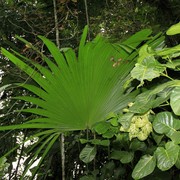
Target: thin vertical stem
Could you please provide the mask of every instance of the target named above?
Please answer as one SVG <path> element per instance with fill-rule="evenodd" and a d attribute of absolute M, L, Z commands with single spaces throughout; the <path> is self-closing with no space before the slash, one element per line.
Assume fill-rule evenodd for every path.
<path fill-rule="evenodd" d="M 86 140 L 89 140 L 89 129 L 86 129 Z M 89 171 L 89 167 L 87 162 L 86 167 L 86 171 L 87 169 L 86 175 L 88 175 Z"/>
<path fill-rule="evenodd" d="M 61 155 L 61 160 L 62 176 L 62 180 L 65 180 L 65 152 L 64 141 L 65 137 L 64 139 L 64 134 L 62 133 L 59 140 L 60 141 Z M 53 0 L 54 12 L 54 20 L 55 24 L 56 40 L 56 44 L 59 49 L 60 47 L 59 32 L 58 23 L 57 8 L 56 0 Z"/>
<path fill-rule="evenodd" d="M 64 134 L 62 133 L 60 137 L 60 141 L 61 153 L 62 169 L 62 180 L 65 180 L 65 153 L 64 140 Z"/>
<path fill-rule="evenodd" d="M 96 157 L 95 157 L 93 162 L 94 170 L 96 169 Z M 94 141 L 96 139 L 96 135 L 94 131 Z M 96 149 L 96 144 L 95 147 Z"/>
<path fill-rule="evenodd" d="M 56 38 L 56 43 L 58 48 L 60 48 L 59 35 L 58 21 L 57 12 L 57 7 L 56 0 L 53 0 L 54 12 L 54 20 L 55 24 Z"/>
<path fill-rule="evenodd" d="M 88 39 L 90 42 L 90 27 L 89 18 L 88 11 L 87 0 L 84 0 L 85 7 L 86 21 L 89 29 L 88 34 Z"/>

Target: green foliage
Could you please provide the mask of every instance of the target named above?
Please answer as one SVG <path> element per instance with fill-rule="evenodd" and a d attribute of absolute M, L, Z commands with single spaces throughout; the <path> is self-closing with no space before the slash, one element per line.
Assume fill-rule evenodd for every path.
<path fill-rule="evenodd" d="M 36 63 L 32 62 L 34 69 L 20 59 L 28 60 L 26 58 L 16 52 L 15 51 L 16 56 L 4 49 L 2 49 L 2 53 L 7 56 L 10 60 L 29 75 L 40 87 L 32 85 L 19 85 L 27 89 L 40 98 L 25 96 L 15 98 L 18 99 L 33 103 L 35 105 L 39 106 L 39 108 L 30 108 L 22 110 L 23 112 L 27 112 L 43 116 L 27 122 L 23 124 L 14 126 L 13 128 L 54 128 L 61 131 L 84 130 L 82 129 L 90 128 L 98 121 L 103 121 L 106 116 L 111 112 L 117 112 L 125 106 L 135 94 L 130 92 L 124 93 L 123 85 L 128 78 L 127 75 L 134 63 L 133 59 L 136 52 L 130 55 L 124 51 L 120 54 L 116 46 L 116 48 L 99 36 L 92 42 L 86 44 L 85 40 L 87 32 L 87 28 L 85 28 L 79 48 L 78 61 L 74 51 L 70 49 L 64 52 L 64 56 L 55 46 L 54 44 L 44 37 L 40 37 L 48 48 L 53 57 L 55 62 L 53 62 L 43 55 L 42 57 L 49 67 L 48 69 Z M 129 63 L 125 64 L 123 62 L 115 68 L 110 60 L 112 56 L 116 59 L 120 57 L 129 59 Z M 140 36 L 140 33 L 131 37 L 128 41 L 132 46 L 136 47 L 142 40 L 137 41 L 134 44 L 134 40 Z M 148 37 L 150 33 L 147 29 L 141 32 Z M 30 46 L 31 44 L 21 38 L 18 38 Z M 1 127 L 1 129 L 8 129 L 11 127 Z"/>
<path fill-rule="evenodd" d="M 180 138 L 179 140 L 180 135 L 180 131 L 177 130 L 180 130 L 180 121 L 176 119 L 172 116 L 172 113 L 168 112 L 160 112 L 162 113 L 158 113 L 155 118 L 153 122 L 153 127 L 156 132 L 160 134 L 166 134 L 166 136 L 167 136 L 176 143 L 179 144 L 180 142 Z"/>
<path fill-rule="evenodd" d="M 18 38 L 41 56 L 46 66 L 43 66 L 34 62 L 15 51 L 10 52 L 2 48 L 3 54 L 35 81 L 33 84 L 20 84 L 16 83 L 16 85 L 26 89 L 32 93 L 32 95 L 21 96 L 13 98 L 32 103 L 31 108 L 23 109 L 17 113 L 30 113 L 34 115 L 31 119 L 19 124 L 7 126 L 1 126 L 0 130 L 29 129 L 37 129 L 31 138 L 38 137 L 37 142 L 32 145 L 26 152 L 30 155 L 26 163 L 26 167 L 21 178 L 22 179 L 26 176 L 26 172 L 30 169 L 35 160 L 41 157 L 38 166 L 32 169 L 32 180 L 45 164 L 46 157 L 50 155 L 57 142 L 59 135 L 63 132 L 67 133 L 72 132 L 73 137 L 69 142 L 74 138 L 77 130 L 81 130 L 80 134 L 76 135 L 76 141 L 69 145 L 71 149 L 78 143 L 79 154 L 78 158 L 74 159 L 73 163 L 78 165 L 82 172 L 78 177 L 82 175 L 81 179 L 105 179 L 109 178 L 120 179 L 131 179 L 130 175 L 135 179 L 139 179 L 149 177 L 157 171 L 165 171 L 169 170 L 170 174 L 179 168 L 180 134 L 179 107 L 177 107 L 179 103 L 180 80 L 172 75 L 179 70 L 179 63 L 173 64 L 179 56 L 179 45 L 168 48 L 164 45 L 164 38 L 159 34 L 153 37 L 149 37 L 151 31 L 147 29 L 139 32 L 120 44 L 112 44 L 100 36 L 98 36 L 91 42 L 86 42 L 87 30 L 86 26 L 80 43 L 78 55 L 70 48 L 63 49 L 59 50 L 51 41 L 44 37 L 40 36 L 40 38 L 46 46 L 50 53 L 51 57 L 46 56 L 24 39 L 18 36 Z M 84 130 L 87 130 L 88 138 L 85 139 Z M 77 149 L 74 154 L 69 156 L 77 156 Z M 133 90 L 136 85 L 139 90 Z M 170 68 L 173 73 L 168 74 Z"/>
<path fill-rule="evenodd" d="M 3 178 L 6 173 L 7 173 L 8 169 L 8 168 L 10 165 L 11 164 L 7 163 L 7 158 L 5 157 L 1 157 L 0 160 L 0 178 Z"/>
<path fill-rule="evenodd" d="M 129 180 L 128 173 L 129 171 L 126 164 L 133 164 L 131 170 L 133 179 L 139 179 L 150 178 L 154 175 L 159 179 L 165 176 L 169 178 L 173 172 L 178 171 L 179 167 L 180 137 L 180 123 L 179 114 L 180 112 L 179 107 L 180 101 L 179 97 L 180 89 L 180 81 L 178 78 L 171 76 L 179 71 L 179 66 L 178 62 L 179 54 L 179 45 L 169 48 L 165 47 L 162 43 L 162 39 L 161 39 L 156 47 L 151 44 L 142 46 L 139 51 L 139 57 L 137 58 L 137 62 L 131 73 L 131 78 L 140 81 L 140 83 L 137 87 L 143 92 L 136 96 L 135 101 L 131 101 L 124 109 L 117 114 L 112 114 L 108 116 L 107 121 L 96 125 L 93 129 L 104 139 L 104 134 L 113 127 L 118 128 L 118 131 L 114 131 L 113 137 L 109 138 L 110 142 L 110 149 L 108 157 L 113 166 L 113 169 L 124 167 L 126 167 L 125 171 L 118 174 L 115 179 L 123 179 L 122 176 Z M 115 178 L 114 171 L 110 176 Z M 110 160 L 113 160 L 114 163 L 119 163 L 118 165 L 113 164 Z M 169 75 L 169 69 L 174 72 Z M 172 64 L 176 63 L 177 65 L 170 66 L 170 62 Z M 143 67 L 142 71 L 138 68 Z M 100 179 L 105 176 L 101 175 Z M 102 147 L 100 144 L 97 145 Z"/>
<path fill-rule="evenodd" d="M 175 35 L 180 33 L 180 23 L 178 23 L 174 25 L 169 28 L 166 33 L 168 35 Z"/>
<path fill-rule="evenodd" d="M 124 164 L 129 163 L 133 160 L 134 156 L 134 152 L 121 151 L 117 151 L 115 150 L 111 153 L 110 158 L 113 159 L 118 160 L 122 163 Z"/>
<path fill-rule="evenodd" d="M 168 142 L 165 144 L 165 148 L 161 147 L 158 147 L 155 152 L 155 153 L 157 160 L 157 165 L 160 170 L 165 171 L 171 168 L 176 162 L 177 161 L 180 148 L 178 145 L 174 144 L 174 142 Z"/>
<path fill-rule="evenodd" d="M 89 163 L 94 159 L 96 155 L 96 150 L 97 152 L 96 147 L 91 147 L 93 146 L 86 145 L 82 150 L 79 156 L 81 160 L 85 163 Z"/>
<path fill-rule="evenodd" d="M 154 171 L 156 164 L 156 158 L 153 156 L 147 155 L 143 155 L 145 156 L 142 156 L 138 163 L 136 165 L 133 171 L 132 176 L 135 179 L 140 179 L 150 174 Z"/>
<path fill-rule="evenodd" d="M 170 102 L 171 108 L 172 108 L 174 113 L 179 116 L 180 116 L 180 108 L 179 104 L 180 100 L 180 87 L 175 87 L 170 96 Z"/>
<path fill-rule="evenodd" d="M 59 50 L 51 41 L 44 37 L 39 36 L 51 54 L 53 58 L 49 58 L 43 54 L 35 47 L 30 43 L 21 37 L 16 36 L 20 41 L 40 55 L 46 66 L 43 66 L 33 61 L 13 50 L 10 52 L 2 47 L 2 53 L 11 61 L 29 76 L 36 83 L 30 84 L 14 84 L 29 91 L 34 95 L 20 96 L 12 98 L 31 103 L 33 107 L 17 111 L 20 113 L 29 113 L 34 114 L 34 117 L 20 124 L 8 126 L 1 126 L 0 130 L 29 129 L 39 129 L 42 133 L 35 133 L 31 138 L 38 137 L 38 140 L 27 153 L 33 152 L 31 156 L 21 178 L 25 177 L 27 171 L 39 156 L 41 157 L 37 167 L 33 169 L 32 179 L 34 177 L 45 158 L 56 142 L 61 132 L 90 129 L 98 122 L 106 123 L 105 120 L 112 112 L 116 113 L 120 111 L 131 101 L 132 101 L 137 93 L 137 91 L 132 91 L 132 88 L 126 89 L 123 88 L 124 83 L 129 79 L 128 75 L 134 65 L 137 54 L 136 48 L 149 37 L 151 31 L 147 29 L 139 32 L 123 42 L 123 47 L 132 47 L 127 53 L 125 48 L 122 49 L 118 44 L 111 44 L 101 36 L 97 36 L 92 42 L 86 42 L 87 31 L 87 27 L 85 27 L 79 47 L 78 57 L 76 57 L 76 53 L 70 48 L 63 49 Z M 106 147 L 109 146 L 109 139 L 115 136 L 118 131 L 118 121 L 111 119 L 111 125 L 104 128 L 101 124 L 94 129 L 106 139 L 98 141 L 98 139 L 87 141 L 93 145 L 98 145 Z M 92 148 L 88 146 L 84 148 L 80 155 L 80 159 L 87 163 L 91 162 L 95 156 L 96 148 Z M 123 61 L 114 66 L 114 60 L 112 63 L 112 56 L 115 61 L 121 57 Z M 128 59 L 128 63 L 124 63 L 125 59 Z M 38 145 L 38 150 L 35 150 Z"/>
<path fill-rule="evenodd" d="M 167 27 L 175 22 L 179 22 L 179 4 L 179 0 L 155 1 L 145 1 L 109 0 L 103 1 L 92 0 L 87 1 L 90 25 L 90 31 L 91 39 L 99 33 L 105 36 L 109 37 L 110 41 L 121 41 L 123 44 L 116 44 L 123 55 L 134 51 L 138 52 L 138 48 L 133 48 L 130 42 L 124 44 L 123 40 L 139 30 L 143 28 L 151 28 L 155 33 L 168 28 Z M 49 69 L 48 65 L 41 57 L 42 53 L 38 53 L 28 46 L 29 44 L 18 42 L 15 38 L 15 33 L 31 42 L 36 48 L 41 49 L 44 43 L 36 36 L 39 34 L 43 35 L 55 42 L 54 14 L 53 9 L 53 1 L 39 0 L 1 0 L 0 5 L 0 19 L 1 23 L 0 36 L 0 45 L 6 49 L 13 49 L 30 60 L 24 61 L 33 68 L 38 69 L 30 63 L 33 61 Z M 25 102 L 15 98 L 10 101 L 11 97 L 20 96 L 29 96 L 38 97 L 27 89 L 35 90 L 38 85 L 21 70 L 16 67 L 5 57 L 1 56 L 1 60 L 0 64 L 1 68 L 0 79 L 2 86 L 16 82 L 22 83 L 24 87 L 15 88 L 18 86 L 9 86 L 5 92 L 2 88 L 0 105 L 1 107 L 1 117 L 0 121 L 2 126 L 13 124 L 22 124 L 31 120 L 37 118 L 36 114 L 26 112 L 16 111 L 31 107 L 36 108 L 32 103 Z M 83 1 L 69 0 L 56 0 L 59 25 L 60 38 L 59 38 L 62 54 L 71 49 L 61 47 L 74 47 L 76 53 L 83 27 L 86 23 L 85 9 Z M 118 166 L 117 161 L 108 163 L 107 156 L 108 158 L 107 149 L 112 146 L 112 141 L 117 138 L 123 141 L 123 148 L 127 148 L 128 141 L 128 133 L 118 134 L 119 130 L 120 115 L 110 119 L 111 124 L 106 133 L 96 134 L 97 139 L 85 140 L 92 145 L 97 145 L 98 151 L 103 153 L 102 157 L 97 153 L 96 160 L 97 158 L 96 167 L 102 167 L 102 174 L 101 179 L 110 178 L 118 179 L 127 176 L 126 172 L 131 172 L 130 165 Z M 31 147 L 22 148 L 22 155 L 19 160 L 23 159 L 27 151 L 28 159 L 23 163 L 26 167 L 39 147 L 43 151 L 38 153 L 37 158 L 41 156 L 47 144 L 41 147 L 46 138 L 56 131 L 44 132 L 40 135 L 37 134 L 42 130 L 38 129 L 18 130 L 10 130 L 9 132 L 1 131 L 0 138 L 1 145 L 0 150 L 0 155 L 4 154 L 19 143 L 19 134 L 23 134 L 30 138 L 32 134 L 37 135 L 39 140 Z M 72 131 L 66 135 L 65 142 L 65 146 L 67 151 L 66 160 L 66 170 L 68 179 L 74 173 L 75 179 L 79 179 L 81 174 L 87 174 L 82 162 L 80 162 L 78 154 L 83 147 L 79 144 L 79 138 L 84 139 L 83 132 L 76 132 Z M 59 174 L 61 174 L 59 147 L 58 139 L 56 140 L 50 151 L 43 160 L 38 174 L 37 179 L 59 179 Z M 155 108 L 155 112 L 159 111 L 159 107 L 163 102 L 163 108 L 165 103 L 169 102 L 169 95 L 171 94 L 173 87 L 166 88 L 159 93 L 152 96 L 145 106 L 138 101 L 139 103 L 132 107 L 134 113 L 122 114 L 123 124 L 129 126 L 131 119 L 138 110 L 142 112 L 146 113 L 148 108 Z M 145 150 L 148 143 L 140 142 L 137 138 L 133 138 L 129 146 L 136 149 Z M 20 179 L 21 169 L 17 167 L 13 169 L 10 164 L 8 171 L 9 175 L 12 179 Z M 166 68 L 173 70 L 179 68 L 180 62 L 177 58 L 176 61 L 170 61 L 165 64 Z M 12 164 L 21 150 L 18 145 L 18 150 L 13 152 L 8 158 L 8 163 Z M 178 116 L 178 101 L 174 99 L 171 103 L 171 107 Z M 157 142 L 161 143 L 162 138 L 167 138 L 162 134 L 152 133 Z M 171 37 L 169 43 L 178 44 L 178 36 Z M 44 47 L 44 55 L 54 62 L 52 57 Z M 124 83 L 124 88 L 131 87 L 131 78 Z M 141 33 L 137 39 L 147 40 L 147 36 Z M 111 63 L 117 68 L 119 57 Z M 148 89 L 152 89 L 151 85 L 147 87 L 147 80 L 144 80 L 144 87 Z M 161 177 L 161 179 L 169 178 L 168 173 L 164 173 Z M 96 170 L 91 177 L 95 179 L 99 172 Z M 175 58 L 179 56 L 178 53 L 172 54 Z M 130 59 L 125 59 L 123 63 L 128 63 Z M 153 178 L 161 173 L 156 170 L 156 174 Z M 30 170 L 32 172 L 37 168 L 34 168 Z M 25 82 L 31 85 L 24 85 Z M 129 122 L 126 123 L 126 116 Z M 154 103 L 150 104 L 151 100 Z M 173 101 L 176 102 L 173 106 Z M 168 111 L 171 111 L 170 106 Z M 23 179 L 28 179 L 28 176 Z"/>

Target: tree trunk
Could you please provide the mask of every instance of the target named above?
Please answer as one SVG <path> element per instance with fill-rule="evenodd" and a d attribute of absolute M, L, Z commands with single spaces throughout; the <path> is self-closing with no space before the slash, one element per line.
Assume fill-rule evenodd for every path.
<path fill-rule="evenodd" d="M 62 180 L 65 180 L 65 157 L 64 142 L 64 134 L 62 133 L 59 140 L 60 142 L 61 156 L 61 160 Z M 59 24 L 58 23 L 57 8 L 56 0 L 53 0 L 54 12 L 54 20 L 55 24 L 56 40 L 56 44 L 59 49 L 60 47 L 59 32 L 59 27 L 58 29 Z"/>

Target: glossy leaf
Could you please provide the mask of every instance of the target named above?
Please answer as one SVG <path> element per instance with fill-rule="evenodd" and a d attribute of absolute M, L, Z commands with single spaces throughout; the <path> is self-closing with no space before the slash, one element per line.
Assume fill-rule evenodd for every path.
<path fill-rule="evenodd" d="M 170 99 L 170 104 L 172 109 L 175 114 L 180 116 L 180 87 L 176 87 L 176 89 L 175 87 L 171 94 Z"/>
<path fill-rule="evenodd" d="M 156 158 L 157 156 L 157 165 L 160 170 L 165 171 L 171 168 L 177 161 L 180 148 L 179 145 L 174 144 L 174 142 L 168 142 L 165 144 L 165 148 L 161 147 L 160 148 L 159 146 L 155 152 Z"/>
<path fill-rule="evenodd" d="M 132 177 L 135 179 L 140 179 L 150 174 L 154 171 L 156 164 L 156 160 L 154 156 L 147 155 L 143 155 L 145 156 L 142 156 L 138 163 L 136 165 L 132 173 Z"/>
<path fill-rule="evenodd" d="M 90 162 L 95 158 L 96 154 L 96 147 L 93 147 L 89 145 L 86 145 L 82 150 L 79 156 L 80 159 L 85 163 L 89 163 Z"/>
<path fill-rule="evenodd" d="M 165 134 L 169 137 L 174 141 L 177 143 L 179 143 L 180 141 L 179 134 L 180 132 L 176 130 L 180 129 L 180 121 L 175 119 L 171 113 L 169 112 L 162 112 L 158 114 L 157 114 L 153 122 L 153 127 L 156 132 L 160 134 Z"/>

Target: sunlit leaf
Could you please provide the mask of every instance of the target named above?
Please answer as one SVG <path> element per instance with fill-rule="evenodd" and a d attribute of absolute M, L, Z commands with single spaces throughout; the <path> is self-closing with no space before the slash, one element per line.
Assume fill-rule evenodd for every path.
<path fill-rule="evenodd" d="M 132 173 L 132 177 L 135 179 L 140 179 L 150 174 L 154 171 L 156 164 L 156 160 L 154 156 L 146 155 L 142 156 L 141 158 L 136 165 Z"/>
<path fill-rule="evenodd" d="M 170 104 L 174 113 L 177 115 L 180 115 L 180 87 L 176 87 L 176 89 L 175 87 L 171 94 L 170 99 Z"/>
<path fill-rule="evenodd" d="M 165 134 L 169 137 L 174 141 L 179 144 L 180 140 L 179 136 L 180 132 L 176 130 L 180 129 L 180 121 L 174 118 L 172 114 L 173 113 L 167 112 L 160 112 L 162 113 L 158 113 L 155 118 L 153 122 L 153 127 L 156 132 L 160 134 Z"/>
<path fill-rule="evenodd" d="M 161 74 L 165 69 L 165 68 L 161 66 L 161 64 L 157 61 L 155 60 L 154 56 L 148 56 L 150 57 L 145 57 L 141 63 L 137 63 L 131 72 L 131 77 L 140 81 L 142 83 L 139 85 L 143 85 L 145 79 L 146 80 L 151 81 L 153 79 L 160 76 Z"/>
<path fill-rule="evenodd" d="M 169 35 L 175 35 L 180 33 L 180 23 L 178 23 L 173 25 L 167 30 L 166 34 Z"/>
<path fill-rule="evenodd" d="M 161 147 L 158 147 L 156 151 L 155 150 L 155 154 L 157 158 L 157 165 L 160 170 L 165 171 L 171 168 L 176 162 L 177 161 L 180 148 L 179 145 L 174 144 L 174 142 L 167 142 L 165 146 L 165 148 Z"/>

